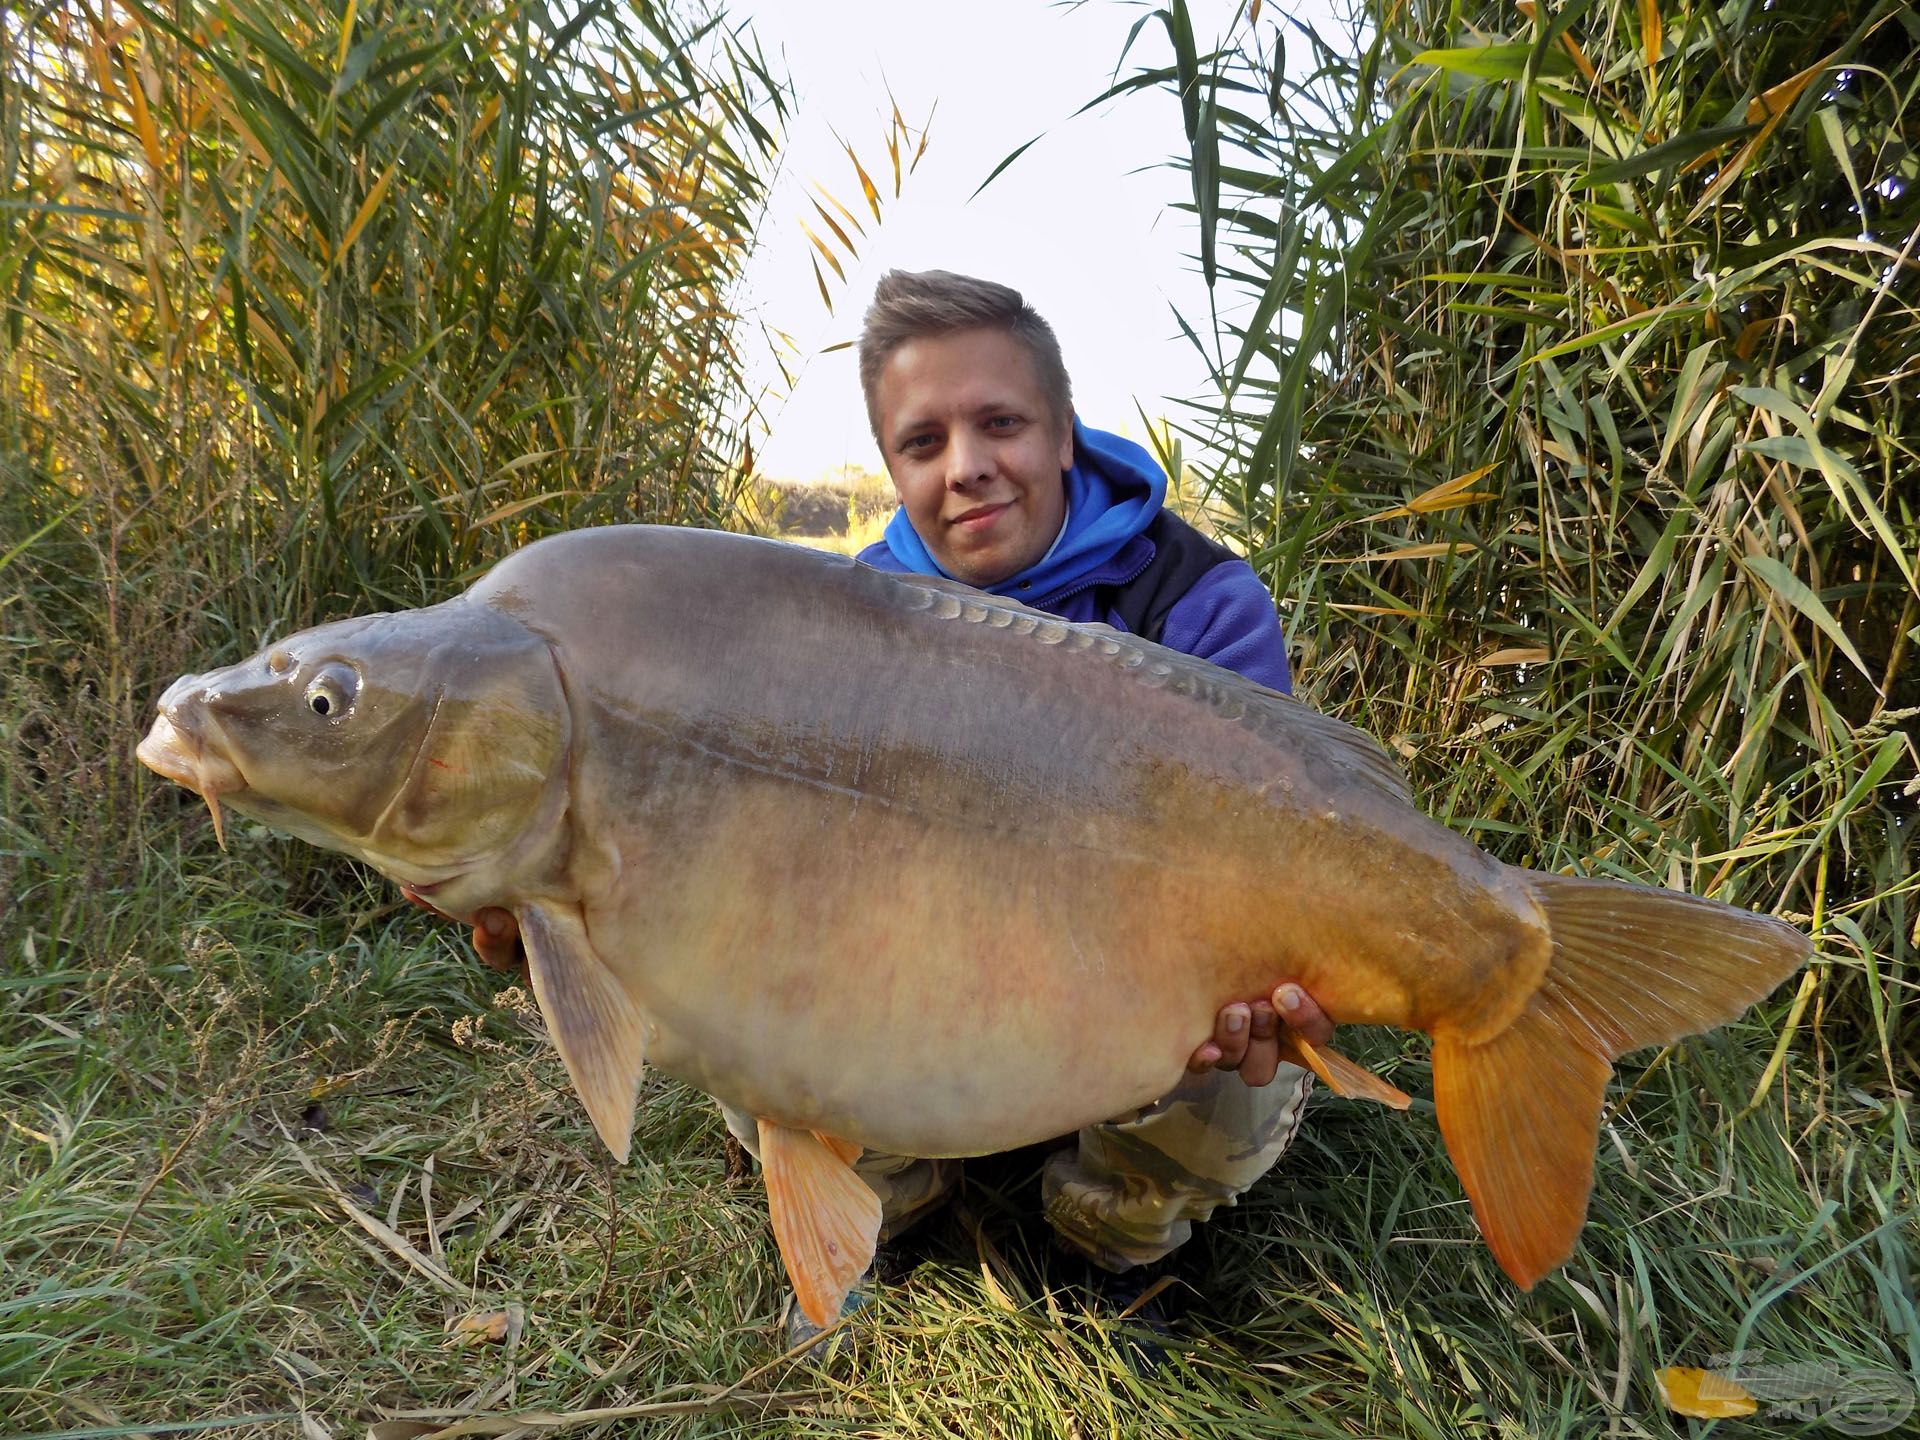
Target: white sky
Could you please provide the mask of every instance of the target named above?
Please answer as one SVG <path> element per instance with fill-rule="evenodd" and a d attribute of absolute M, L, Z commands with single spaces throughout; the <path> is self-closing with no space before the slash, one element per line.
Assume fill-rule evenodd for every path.
<path fill-rule="evenodd" d="M 1186 175 L 1159 163 L 1185 142 L 1178 100 L 1167 90 L 1125 97 L 1076 118 L 1075 111 L 1108 87 L 1129 29 L 1153 8 L 1133 0 L 1092 0 L 1072 5 L 1015 0 L 936 4 L 913 0 L 734 0 L 728 19 L 749 21 L 769 59 L 789 70 L 799 97 L 782 167 L 748 274 L 747 309 L 799 342 L 805 367 L 791 395 L 767 401 L 771 432 L 758 449 L 758 469 L 773 477 L 807 479 L 844 464 L 883 469 L 866 427 L 852 349 L 821 355 L 825 347 L 853 339 L 876 280 L 888 268 L 958 270 L 1011 284 L 1048 319 L 1060 338 L 1082 420 L 1141 438 L 1136 400 L 1154 418 L 1174 410 L 1161 397 L 1203 394 L 1206 369 L 1172 317 L 1175 305 L 1198 321 L 1206 306 L 1189 215 L 1167 208 L 1188 193 Z M 805 197 L 818 181 L 858 215 L 868 232 L 843 284 L 822 264 L 835 301 L 831 317 L 821 303 L 800 218 L 838 249 Z M 884 143 L 891 111 L 888 87 L 908 124 L 919 127 L 933 111 L 927 152 L 894 201 Z M 1192 0 L 1196 43 L 1203 53 L 1244 10 L 1237 0 Z M 852 144 L 883 193 L 883 223 L 875 227 L 835 131 Z M 1171 51 L 1160 22 L 1151 20 L 1127 57 L 1125 71 L 1169 62 Z M 1330 34 L 1331 0 L 1308 0 L 1284 8 Z M 1046 132 L 976 200 L 968 198 L 1007 153 Z"/>

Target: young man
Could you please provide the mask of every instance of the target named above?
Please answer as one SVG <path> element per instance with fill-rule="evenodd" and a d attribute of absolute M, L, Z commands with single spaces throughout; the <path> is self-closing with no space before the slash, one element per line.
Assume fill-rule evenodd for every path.
<path fill-rule="evenodd" d="M 1221 665 L 1277 689 L 1291 688 L 1284 642 L 1270 595 L 1247 564 L 1162 509 L 1167 477 L 1142 447 L 1078 423 L 1059 347 L 1047 323 L 1008 287 L 946 272 L 894 272 L 880 281 L 860 341 L 860 371 L 870 422 L 901 503 L 884 536 L 857 558 L 882 569 L 946 576 L 1076 621 L 1103 621 Z M 1311 1083 L 1309 1072 L 1276 1062 L 1276 1009 L 1264 1000 L 1226 1006 L 1179 1088 L 1156 1104 L 1081 1131 L 1077 1145 L 1050 1156 L 1042 1179 L 1047 1218 L 1066 1244 L 1109 1272 L 1151 1263 L 1175 1250 L 1218 1205 L 1231 1204 L 1275 1163 L 1294 1135 Z M 881 1197 L 885 1236 L 894 1235 L 942 1199 L 958 1178 L 958 1162 L 869 1154 L 856 1166 Z M 1323 1044 L 1333 1027 L 1297 986 L 1283 985 L 1274 995 L 1301 1033 Z M 757 1137 L 752 1118 L 727 1112 L 728 1127 L 749 1148 Z"/>

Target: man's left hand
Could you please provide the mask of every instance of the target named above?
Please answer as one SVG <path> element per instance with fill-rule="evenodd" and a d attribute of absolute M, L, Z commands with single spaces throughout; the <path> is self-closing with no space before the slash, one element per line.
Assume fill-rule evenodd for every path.
<path fill-rule="evenodd" d="M 1278 1038 L 1282 1025 L 1295 1030 L 1306 1042 L 1318 1046 L 1327 1044 L 1333 1035 L 1334 1024 L 1303 989 L 1290 983 L 1276 988 L 1271 1001 L 1227 1004 L 1218 1012 L 1213 1036 L 1196 1049 L 1188 1064 L 1189 1073 L 1200 1074 L 1217 1069 L 1235 1070 L 1248 1086 L 1264 1086 L 1272 1081 L 1280 1064 Z"/>

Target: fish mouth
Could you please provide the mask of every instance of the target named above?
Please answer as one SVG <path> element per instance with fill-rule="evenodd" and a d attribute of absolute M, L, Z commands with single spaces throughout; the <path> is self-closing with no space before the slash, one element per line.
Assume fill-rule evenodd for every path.
<path fill-rule="evenodd" d="M 208 806 L 219 845 L 225 849 L 224 818 L 219 797 L 247 789 L 244 778 L 230 759 L 208 748 L 200 735 L 176 722 L 172 706 L 158 715 L 149 733 L 136 747 L 136 758 L 155 772 L 202 796 Z"/>

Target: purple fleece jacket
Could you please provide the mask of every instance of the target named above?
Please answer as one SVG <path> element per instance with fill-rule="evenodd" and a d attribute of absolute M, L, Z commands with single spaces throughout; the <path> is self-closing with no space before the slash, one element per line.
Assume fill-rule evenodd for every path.
<path fill-rule="evenodd" d="M 1050 593 L 1030 596 L 1021 575 L 995 586 L 993 591 L 1075 622 L 1100 621 L 1122 630 L 1128 628 L 1116 613 L 1097 613 L 1095 590 L 1100 587 L 1122 588 L 1144 570 L 1155 554 L 1155 545 L 1143 532 L 1159 510 L 1165 479 L 1140 448 L 1096 431 L 1097 444 L 1077 444 L 1076 469 L 1097 466 L 1099 471 L 1091 496 L 1082 484 L 1069 527 L 1083 534 L 1095 517 L 1086 512 L 1090 499 L 1116 510 L 1126 502 L 1133 523 L 1108 554 Z M 1246 561 L 1234 559 L 1205 571 L 1167 615 L 1160 643 L 1211 662 L 1274 689 L 1291 693 L 1286 646 L 1270 594 Z M 906 574 L 921 569 L 882 540 L 865 548 L 856 558 L 876 568 Z M 1089 434 L 1076 425 L 1076 439 Z"/>

